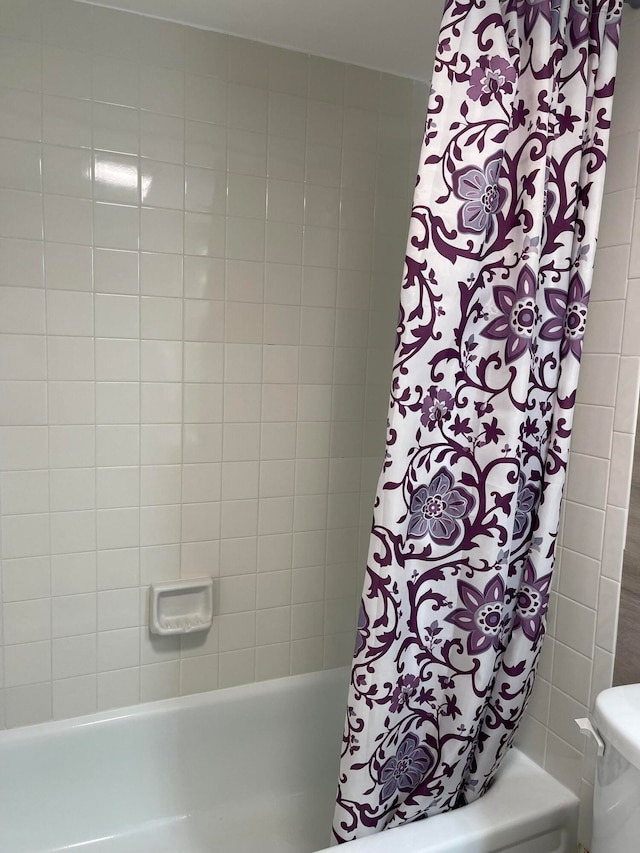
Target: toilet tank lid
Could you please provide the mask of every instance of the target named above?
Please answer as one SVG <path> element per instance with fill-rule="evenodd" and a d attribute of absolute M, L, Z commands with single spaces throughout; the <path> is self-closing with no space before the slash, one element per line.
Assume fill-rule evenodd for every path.
<path fill-rule="evenodd" d="M 594 720 L 599 731 L 606 743 L 610 743 L 625 758 L 636 767 L 640 769 L 640 684 L 633 684 L 620 686 L 608 689 L 600 693 L 595 701 Z"/>

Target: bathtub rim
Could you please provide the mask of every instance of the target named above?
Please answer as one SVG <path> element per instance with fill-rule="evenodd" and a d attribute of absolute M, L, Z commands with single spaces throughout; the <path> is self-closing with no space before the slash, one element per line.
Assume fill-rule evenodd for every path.
<path fill-rule="evenodd" d="M 106 723 L 117 723 L 138 718 L 156 717 L 182 710 L 197 710 L 210 706 L 219 706 L 240 701 L 250 701 L 256 698 L 280 693 L 287 687 L 296 690 L 304 689 L 306 685 L 321 688 L 323 683 L 337 687 L 342 682 L 345 694 L 345 713 L 346 709 L 346 695 L 348 687 L 349 667 L 339 667 L 260 681 L 163 699 L 150 701 L 80 716 L 48 721 L 0 730 L 0 748 L 4 745 L 17 744 L 24 740 L 32 741 L 90 728 Z"/>
<path fill-rule="evenodd" d="M 577 828 L 580 801 L 579 797 L 517 748 L 513 747 L 509 750 L 497 774 L 495 783 L 486 794 L 469 805 L 423 820 L 419 820 L 332 847 L 323 848 L 315 853 L 329 853 L 343 847 L 351 853 L 387 853 L 391 849 L 396 853 L 458 853 L 472 849 L 484 853 L 488 851 L 508 851 L 513 845 L 538 838 L 543 834 L 565 829 L 568 845 L 564 849 L 573 851 L 577 842 Z M 521 787 L 512 787 L 513 776 L 522 776 L 533 782 L 535 794 L 534 801 L 521 797 Z M 500 814 L 498 822 L 486 822 L 497 806 Z M 466 826 L 453 828 L 462 819 Z M 426 829 L 434 818 L 431 833 Z M 481 842 L 479 847 L 462 846 Z M 523 825 L 528 835 L 522 837 Z"/>

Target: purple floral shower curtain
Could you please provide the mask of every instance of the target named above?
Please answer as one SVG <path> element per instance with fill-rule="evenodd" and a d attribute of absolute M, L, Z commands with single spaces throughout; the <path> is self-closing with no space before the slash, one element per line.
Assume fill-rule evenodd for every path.
<path fill-rule="evenodd" d="M 487 790 L 513 738 L 531 691 L 544 630 L 602 196 L 622 0 L 448 0 L 442 22 L 406 257 L 391 394 L 386 455 L 378 488 L 348 704 L 333 837 L 339 843 L 471 802 Z"/>

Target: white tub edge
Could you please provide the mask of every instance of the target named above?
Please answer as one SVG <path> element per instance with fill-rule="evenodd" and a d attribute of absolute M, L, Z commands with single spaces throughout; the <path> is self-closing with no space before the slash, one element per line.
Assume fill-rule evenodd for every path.
<path fill-rule="evenodd" d="M 499 850 L 506 851 L 513 845 L 521 844 L 524 837 L 530 838 L 557 830 L 565 830 L 567 838 L 566 850 L 575 850 L 579 798 L 515 747 L 505 759 L 493 786 L 481 799 L 460 809 L 425 820 L 419 821 L 347 843 L 345 848 L 351 853 L 448 853 L 453 850 L 467 853 L 482 853 Z M 337 848 L 324 848 L 316 853 L 329 853 Z M 521 796 L 524 788 L 528 796 Z"/>

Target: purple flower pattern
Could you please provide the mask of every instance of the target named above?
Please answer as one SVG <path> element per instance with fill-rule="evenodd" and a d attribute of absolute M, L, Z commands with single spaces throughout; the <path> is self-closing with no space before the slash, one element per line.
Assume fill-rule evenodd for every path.
<path fill-rule="evenodd" d="M 568 292 L 555 288 L 548 288 L 545 293 L 546 304 L 553 316 L 542 325 L 539 336 L 546 341 L 561 341 L 560 353 L 563 358 L 571 353 L 579 362 L 582 351 L 582 341 L 585 333 L 589 298 L 589 294 L 580 275 L 576 272 L 570 282 Z"/>
<path fill-rule="evenodd" d="M 454 193 L 460 199 L 465 201 L 458 213 L 458 226 L 460 230 L 472 233 L 485 233 L 489 240 L 495 227 L 495 215 L 504 205 L 506 198 L 506 190 L 499 185 L 501 157 L 497 156 L 488 159 L 483 168 L 472 166 L 465 167 L 455 172 L 453 178 Z"/>
<path fill-rule="evenodd" d="M 420 680 L 417 676 L 411 675 L 406 675 L 400 677 L 394 690 L 391 697 L 390 711 L 393 713 L 400 711 L 417 691 L 420 684 Z"/>
<path fill-rule="evenodd" d="M 486 587 L 481 591 L 465 581 L 458 581 L 458 592 L 462 607 L 456 609 L 447 616 L 447 620 L 468 633 L 467 644 L 468 654 L 472 656 L 481 654 L 491 648 L 499 649 L 505 625 L 504 619 L 505 603 L 505 587 L 502 578 L 498 575 L 487 583 Z"/>
<path fill-rule="evenodd" d="M 333 837 L 339 843 L 472 802 L 488 789 L 521 721 L 544 635 L 570 434 L 595 251 L 598 214 L 603 188 L 620 22 L 620 0 L 447 0 L 434 70 L 403 276 L 384 460 L 377 491 L 347 711 Z"/>
<path fill-rule="evenodd" d="M 422 404 L 422 411 L 421 422 L 430 430 L 434 429 L 445 421 L 450 419 L 454 403 L 452 395 L 446 389 L 439 389 L 432 385 Z"/>
<path fill-rule="evenodd" d="M 532 642 L 536 642 L 543 632 L 543 621 L 548 609 L 548 593 L 552 577 L 551 573 L 538 578 L 531 561 L 527 559 L 525 566 L 522 580 L 518 592 L 514 623 L 514 629 L 519 627 L 524 635 Z"/>
<path fill-rule="evenodd" d="M 532 516 L 537 503 L 538 491 L 532 484 L 525 481 L 524 475 L 521 474 L 519 481 L 519 488 L 517 497 L 514 521 L 514 539 L 520 539 L 527 533 L 532 521 Z"/>
<path fill-rule="evenodd" d="M 381 768 L 380 775 L 380 782 L 382 786 L 380 793 L 381 802 L 386 801 L 398 791 L 409 791 L 416 787 L 422 778 L 434 764 L 433 755 L 421 744 L 417 735 L 410 733 L 404 739 L 398 747 L 396 754 L 390 757 Z"/>
<path fill-rule="evenodd" d="M 495 340 L 505 340 L 505 361 L 509 364 L 515 361 L 530 349 L 539 315 L 539 311 L 536 304 L 536 278 L 531 268 L 525 264 L 518 278 L 516 287 L 505 285 L 496 285 L 493 289 L 493 296 L 499 315 L 482 330 L 483 336 Z"/>
<path fill-rule="evenodd" d="M 516 4 L 519 15 L 523 22 L 525 35 L 528 38 L 539 24 L 539 18 L 544 18 L 547 22 L 551 22 L 550 7 L 548 0 L 516 0 Z"/>
<path fill-rule="evenodd" d="M 623 0 L 612 0 L 608 7 L 606 15 L 605 36 L 612 41 L 617 48 L 619 42 L 620 25 L 623 9 Z"/>
<path fill-rule="evenodd" d="M 590 4 L 589 0 L 571 0 L 569 11 L 569 17 L 570 39 L 573 47 L 577 47 L 581 44 L 588 40 L 591 17 L 590 12 Z"/>
<path fill-rule="evenodd" d="M 517 77 L 515 68 L 500 56 L 481 57 L 478 65 L 471 74 L 468 94 L 471 99 L 479 102 L 483 105 L 487 105 L 492 97 L 499 97 L 502 91 L 509 94 L 513 92 L 513 86 Z"/>
<path fill-rule="evenodd" d="M 356 656 L 362 652 L 366 646 L 369 625 L 366 611 L 362 603 L 361 604 L 359 610 L 357 624 L 356 638 L 354 656 Z"/>
<path fill-rule="evenodd" d="M 407 537 L 420 538 L 428 537 L 436 544 L 452 546 L 459 538 L 462 532 L 461 520 L 468 516 L 474 505 L 474 499 L 464 488 L 454 485 L 454 479 L 450 472 L 442 467 L 436 474 L 428 485 L 418 488 L 412 498 L 410 508 L 411 512 Z"/>

